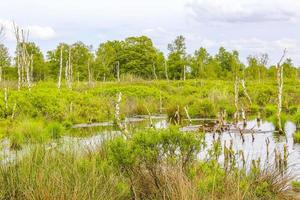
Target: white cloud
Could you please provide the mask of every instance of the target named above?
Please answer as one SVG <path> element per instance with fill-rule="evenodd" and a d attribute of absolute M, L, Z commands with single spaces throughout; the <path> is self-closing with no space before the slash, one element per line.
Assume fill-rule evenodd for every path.
<path fill-rule="evenodd" d="M 296 0 L 193 0 L 187 4 L 187 6 L 196 20 L 201 22 L 210 21 L 231 23 L 242 22 L 267 22 L 274 21 L 272 22 L 285 21 L 292 21 L 299 17 L 298 13 L 300 8 L 300 1 Z"/>
<path fill-rule="evenodd" d="M 232 40 L 223 41 L 219 42 L 220 46 L 223 46 L 232 49 L 241 50 L 239 51 L 244 51 L 246 50 L 250 52 L 257 52 L 255 53 L 264 52 L 273 52 L 274 50 L 278 50 L 280 51 L 286 48 L 289 52 L 295 52 L 300 49 L 298 49 L 299 44 L 300 44 L 298 40 L 294 39 L 288 39 L 284 38 L 282 39 L 269 41 L 267 40 L 263 40 L 256 38 L 250 38 L 246 39 L 242 39 Z"/>
<path fill-rule="evenodd" d="M 31 25 L 26 28 L 29 30 L 30 37 L 31 35 L 34 38 L 44 40 L 48 40 L 52 39 L 56 37 L 56 33 L 53 28 L 48 26 L 43 26 Z"/>
<path fill-rule="evenodd" d="M 26 31 L 29 31 L 29 37 L 32 38 L 42 40 L 47 40 L 55 38 L 57 34 L 56 33 L 52 27 L 48 26 L 29 25 L 24 27 L 16 23 L 15 24 Z M 14 28 L 13 26 L 14 22 L 9 20 L 4 19 L 0 19 L 0 26 L 1 24 L 4 28 L 5 35 L 6 39 L 11 40 L 15 40 L 14 32 Z"/>

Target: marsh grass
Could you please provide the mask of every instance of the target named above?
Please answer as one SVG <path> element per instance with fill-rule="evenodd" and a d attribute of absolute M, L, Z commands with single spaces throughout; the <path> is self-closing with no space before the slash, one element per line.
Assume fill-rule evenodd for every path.
<path fill-rule="evenodd" d="M 299 132 L 295 132 L 293 135 L 293 139 L 295 143 L 300 143 L 300 132 L 298 131 Z"/>
<path fill-rule="evenodd" d="M 122 177 L 116 175 L 107 162 L 100 157 L 101 153 L 97 154 L 88 154 L 83 157 L 78 157 L 74 154 L 70 153 L 66 154 L 54 149 L 47 151 L 41 146 L 40 146 L 35 149 L 31 155 L 16 165 L 0 166 L 0 198 L 3 199 L 50 199 L 76 199 L 80 200 L 85 199 L 106 199 L 110 200 L 119 199 L 127 199 L 129 195 L 127 187 Z"/>
<path fill-rule="evenodd" d="M 206 162 L 200 161 L 195 156 L 202 151 L 205 145 L 202 134 L 196 133 L 182 133 L 175 126 L 170 129 L 158 131 L 152 130 L 138 130 L 129 138 L 117 136 L 106 141 L 94 151 L 88 151 L 84 154 L 79 155 L 70 151 L 64 152 L 59 147 L 48 149 L 43 145 L 36 145 L 31 154 L 15 163 L 0 166 L 0 199 L 22 199 L 26 200 L 37 199 L 59 199 L 63 200 L 74 199 L 103 199 L 112 200 L 116 199 L 123 200 L 131 199 L 158 200 L 203 200 L 210 199 L 233 200 L 252 200 L 289 199 L 285 191 L 290 178 L 273 168 L 268 168 L 261 170 L 254 168 L 247 173 L 244 169 L 232 168 L 228 171 L 221 167 L 213 157 Z"/>

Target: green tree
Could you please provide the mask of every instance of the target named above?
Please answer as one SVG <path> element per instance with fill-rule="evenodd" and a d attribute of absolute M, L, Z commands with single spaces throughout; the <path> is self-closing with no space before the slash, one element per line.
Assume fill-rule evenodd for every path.
<path fill-rule="evenodd" d="M 211 60 L 210 56 L 205 48 L 201 47 L 200 49 L 196 50 L 192 58 L 191 57 L 191 61 L 192 75 L 195 77 L 204 78 L 208 78 L 208 70 L 207 68 L 208 64 Z"/>
<path fill-rule="evenodd" d="M 259 56 L 248 56 L 247 60 L 248 62 L 248 66 L 245 70 L 245 75 L 247 78 L 248 79 L 253 79 L 261 81 L 262 79 L 266 78 L 267 74 L 267 70 L 266 66 L 268 61 L 268 56 L 267 54 L 263 54 Z"/>
<path fill-rule="evenodd" d="M 2 74 L 1 75 L 2 77 L 1 78 L 5 79 L 9 77 L 10 79 L 13 77 L 8 76 L 8 72 L 12 71 L 9 69 L 13 67 L 10 67 L 10 62 L 11 60 L 9 55 L 8 50 L 3 44 L 0 44 L 0 69 Z"/>
<path fill-rule="evenodd" d="M 108 41 L 104 43 L 100 44 L 96 52 L 96 57 L 94 65 L 94 69 L 96 74 L 95 78 L 98 80 L 102 79 L 103 77 L 112 78 L 117 75 L 116 74 L 116 68 L 117 62 L 120 62 L 120 56 L 123 50 L 123 42 L 115 40 L 113 41 Z"/>
<path fill-rule="evenodd" d="M 62 49 L 62 59 L 63 69 L 65 69 L 66 64 L 68 60 L 70 45 L 69 45 L 65 43 L 60 43 L 54 50 L 50 51 L 47 52 L 48 63 L 49 73 L 51 78 L 55 80 L 57 80 L 57 78 L 59 73 L 60 63 L 60 59 L 61 51 Z"/>
<path fill-rule="evenodd" d="M 184 74 L 185 66 L 187 65 L 186 52 L 185 38 L 181 35 L 177 37 L 172 43 L 168 44 L 168 50 L 170 51 L 168 57 L 168 63 L 167 61 L 168 67 L 169 75 L 171 79 L 182 79 Z"/>
<path fill-rule="evenodd" d="M 77 42 L 71 45 L 71 62 L 72 62 L 74 78 L 76 77 L 79 80 L 87 80 L 88 78 L 88 65 L 90 61 L 91 63 L 93 59 L 93 55 L 92 52 L 91 54 L 92 46 L 85 45 L 83 42 Z"/>
<path fill-rule="evenodd" d="M 223 47 L 221 47 L 215 57 L 219 64 L 222 71 L 217 73 L 221 75 L 221 77 L 226 78 L 235 77 L 236 75 L 240 75 L 240 74 L 244 67 L 240 60 L 239 59 L 239 53 L 236 51 L 229 52 Z"/>
<path fill-rule="evenodd" d="M 132 74 L 141 77 L 149 79 L 153 79 L 155 75 L 161 74 L 161 70 L 163 69 L 163 65 L 164 61 L 163 54 L 156 49 L 153 44 L 150 38 L 143 36 L 140 37 L 131 37 L 127 38 L 123 41 L 109 41 L 100 45 L 96 53 L 95 67 L 97 70 L 99 75 L 96 77 L 101 77 L 104 73 L 109 77 L 116 77 L 116 68 L 118 62 L 121 75 L 122 74 Z"/>
<path fill-rule="evenodd" d="M 2 67 L 9 66 L 10 64 L 10 58 L 7 47 L 6 47 L 2 44 L 0 44 L 0 66 Z"/>
<path fill-rule="evenodd" d="M 47 76 L 49 72 L 48 67 L 45 63 L 44 57 L 42 52 L 38 46 L 34 43 L 33 42 L 29 42 L 27 43 L 26 44 L 26 49 L 29 56 L 30 58 L 32 55 L 33 69 L 33 78 L 35 81 L 44 80 Z"/>
<path fill-rule="evenodd" d="M 60 43 L 54 50 L 50 51 L 48 51 L 47 55 L 50 68 L 51 77 L 56 80 L 58 76 L 60 65 L 60 61 L 61 49 L 62 51 L 62 59 L 63 69 L 65 69 L 66 65 L 69 61 L 69 54 L 71 50 L 70 59 L 72 65 L 73 75 L 73 79 L 86 80 L 88 79 L 88 62 L 92 63 L 93 61 L 93 55 L 91 52 L 92 47 L 84 44 L 85 43 L 80 42 L 76 42 L 75 44 L 69 45 L 65 43 Z"/>
<path fill-rule="evenodd" d="M 121 55 L 121 68 L 120 68 L 122 73 L 128 73 L 143 77 L 144 78 L 153 79 L 154 77 L 154 67 L 156 72 L 158 68 L 160 68 L 158 60 L 159 53 L 157 49 L 153 46 L 151 39 L 145 36 L 140 36 L 142 37 L 130 37 L 125 39 L 123 52 Z"/>

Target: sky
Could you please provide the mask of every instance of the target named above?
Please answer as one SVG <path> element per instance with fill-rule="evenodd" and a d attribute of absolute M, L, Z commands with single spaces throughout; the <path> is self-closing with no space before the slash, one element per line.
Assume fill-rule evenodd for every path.
<path fill-rule="evenodd" d="M 151 38 L 155 46 L 167 55 L 167 44 L 173 41 L 177 35 L 182 35 L 186 38 L 187 52 L 192 53 L 200 47 L 205 47 L 210 54 L 215 54 L 221 45 L 230 50 L 239 50 L 242 61 L 246 62 L 247 55 L 258 55 L 262 53 L 268 53 L 270 58 L 269 64 L 274 64 L 279 60 L 284 49 L 287 48 L 287 56 L 292 59 L 295 65 L 300 66 L 300 0 L 295 0 L 1 0 L 0 22 L 5 28 L 5 37 L 0 40 L 9 48 L 11 55 L 15 48 L 15 40 L 13 32 L 13 22 L 24 29 L 29 31 L 29 40 L 34 42 L 41 48 L 44 53 L 55 48 L 61 42 L 73 43 L 77 41 L 81 41 L 96 48 L 99 44 L 109 40 L 121 40 L 129 36 L 138 36 L 145 35 Z"/>

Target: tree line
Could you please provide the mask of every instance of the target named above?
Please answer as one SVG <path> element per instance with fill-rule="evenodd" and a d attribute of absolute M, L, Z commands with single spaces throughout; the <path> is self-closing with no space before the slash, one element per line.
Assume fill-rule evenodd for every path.
<path fill-rule="evenodd" d="M 224 47 L 220 47 L 218 52 L 214 55 L 210 55 L 203 46 L 191 54 L 186 53 L 185 37 L 179 36 L 168 45 L 168 53 L 166 56 L 158 49 L 153 44 L 152 40 L 144 35 L 139 37 L 129 37 L 123 40 L 114 40 L 105 42 L 100 44 L 94 53 L 92 47 L 81 42 L 77 42 L 73 44 L 60 43 L 54 50 L 49 51 L 44 55 L 39 47 L 34 42 L 29 42 L 18 44 L 26 48 L 27 53 L 30 55 L 32 72 L 32 80 L 36 81 L 66 79 L 68 78 L 74 81 L 103 81 L 118 80 L 122 76 L 129 75 L 149 80 L 154 79 L 182 80 L 195 78 L 202 79 L 229 79 L 233 80 L 235 76 L 242 76 L 247 79 L 261 80 L 276 77 L 276 66 L 270 66 L 268 55 L 264 54 L 253 56 L 248 56 L 246 65 L 241 62 L 238 51 L 228 51 Z M 16 56 L 10 58 L 7 47 L 0 43 L 0 80 L 14 80 L 18 79 L 17 65 L 19 61 Z M 299 69 L 295 67 L 291 59 L 286 59 L 283 64 L 285 77 L 295 79 L 299 77 Z M 67 70 L 71 67 L 70 77 L 67 76 Z"/>

